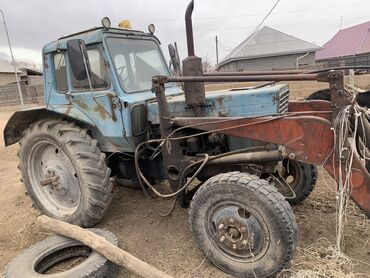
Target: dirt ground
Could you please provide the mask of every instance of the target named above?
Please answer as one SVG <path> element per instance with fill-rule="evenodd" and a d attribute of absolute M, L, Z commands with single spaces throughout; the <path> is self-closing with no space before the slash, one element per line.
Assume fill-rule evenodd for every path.
<path fill-rule="evenodd" d="M 160 269 L 176 277 L 229 277 L 208 262 L 197 248 L 192 238 L 189 228 L 187 210 L 178 207 L 170 217 L 162 218 L 151 212 L 152 208 L 159 210 L 164 210 L 170 207 L 171 201 L 147 201 L 142 192 L 115 186 L 114 191 L 114 198 L 107 216 L 97 225 L 115 233 L 119 240 L 119 246 Z M 37 210 L 32 208 L 30 199 L 26 196 L 24 187 L 20 180 L 20 174 L 17 168 L 18 161 L 16 155 L 18 144 L 5 148 L 2 135 L 0 141 L 0 273 L 7 263 L 23 249 L 47 236 L 35 225 L 35 219 L 39 214 Z M 299 246 L 301 250 L 320 239 L 326 239 L 331 243 L 335 243 L 335 185 L 326 173 L 320 170 L 318 183 L 315 190 L 304 203 L 293 208 L 295 213 L 299 228 Z M 370 224 L 351 202 L 348 212 L 348 223 L 345 234 L 346 254 L 355 261 L 355 273 L 362 273 L 355 277 L 370 277 Z M 301 98 L 325 85 L 312 82 L 308 85 L 297 83 L 291 83 L 292 97 Z M 0 108 L 0 125 L 1 135 L 7 120 L 13 113 L 12 109 Z M 121 270 L 117 277 L 138 277 L 125 270 Z M 235 84 L 228 84 L 227 86 L 231 87 Z"/>

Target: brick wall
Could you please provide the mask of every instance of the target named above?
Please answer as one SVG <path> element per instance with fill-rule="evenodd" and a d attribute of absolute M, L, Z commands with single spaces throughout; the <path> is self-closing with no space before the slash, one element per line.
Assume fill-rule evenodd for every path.
<path fill-rule="evenodd" d="M 44 96 L 43 89 L 43 84 L 35 85 L 27 85 L 23 83 L 21 87 L 23 99 L 25 104 L 38 104 L 42 105 L 44 103 L 43 94 Z M 20 99 L 18 91 L 17 84 L 12 82 L 11 84 L 1 85 L 0 88 L 0 106 L 19 105 L 20 103 Z"/>

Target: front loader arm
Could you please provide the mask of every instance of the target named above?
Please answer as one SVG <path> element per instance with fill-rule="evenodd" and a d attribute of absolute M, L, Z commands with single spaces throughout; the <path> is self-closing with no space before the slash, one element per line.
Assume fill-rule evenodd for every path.
<path fill-rule="evenodd" d="M 225 123 L 225 118 L 175 118 L 171 121 L 178 126 L 191 126 L 195 129 L 205 131 L 210 131 L 223 130 L 219 132 L 227 135 L 263 141 L 275 144 L 286 146 L 285 152 L 283 156 L 293 159 L 323 166 L 336 181 L 338 181 L 338 159 L 340 159 L 336 153 L 335 149 L 334 134 L 332 127 L 331 122 L 318 116 L 316 111 L 311 114 L 302 114 L 294 113 L 281 116 L 273 117 L 237 118 L 229 118 Z M 370 212 L 370 176 L 355 149 L 352 165 L 352 173 L 350 185 L 351 196 L 358 206 L 364 210 L 368 215 Z M 346 145 L 350 148 L 349 141 Z M 342 172 L 346 172 L 343 167 Z"/>
<path fill-rule="evenodd" d="M 199 130 L 203 132 L 211 132 L 262 141 L 285 146 L 284 157 L 314 164 L 322 165 L 337 182 L 342 179 L 349 169 L 345 169 L 345 162 L 352 150 L 353 154 L 349 187 L 351 197 L 366 213 L 370 218 L 370 175 L 356 149 L 351 150 L 355 144 L 350 144 L 354 139 L 347 135 L 343 146 L 348 150 L 345 154 L 338 147 L 338 138 L 333 134 L 341 134 L 334 125 L 337 116 L 343 108 L 352 105 L 352 100 L 344 90 L 344 84 L 343 73 L 338 71 L 330 71 L 322 73 L 310 73 L 302 74 L 298 73 L 269 75 L 260 75 L 240 74 L 233 76 L 229 75 L 201 76 L 170 77 L 164 76 L 155 76 L 152 80 L 152 90 L 156 95 L 160 116 L 162 139 L 171 140 L 171 144 L 163 144 L 164 164 L 166 171 L 172 165 L 176 165 L 178 161 L 184 162 L 186 156 L 181 154 L 179 144 L 174 133 L 177 128 L 184 127 Z M 167 102 L 164 92 L 165 88 L 164 84 L 170 82 L 232 82 L 255 81 L 291 81 L 294 80 L 315 80 L 321 82 L 329 82 L 332 102 L 322 101 L 307 101 L 303 102 L 295 101 L 290 102 L 288 106 L 288 112 L 282 114 L 270 116 L 245 118 L 205 117 L 197 117 L 173 118 L 169 111 Z M 168 156 L 167 145 L 177 151 L 177 157 Z M 342 178 L 337 174 L 342 172 Z M 179 181 L 173 180 L 174 185 Z"/>

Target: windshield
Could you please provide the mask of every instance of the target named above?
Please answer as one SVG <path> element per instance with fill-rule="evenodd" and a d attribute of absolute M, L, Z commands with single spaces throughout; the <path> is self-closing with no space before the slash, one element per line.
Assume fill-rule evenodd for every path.
<path fill-rule="evenodd" d="M 121 85 L 125 92 L 129 93 L 147 90 L 151 89 L 152 84 L 151 80 L 154 75 L 170 75 L 161 54 L 158 46 L 154 41 L 148 40 L 119 38 L 109 37 L 107 41 L 108 48 L 116 70 Z"/>

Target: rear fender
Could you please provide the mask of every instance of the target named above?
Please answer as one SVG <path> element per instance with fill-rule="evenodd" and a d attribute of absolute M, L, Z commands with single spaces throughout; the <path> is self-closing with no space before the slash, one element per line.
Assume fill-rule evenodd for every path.
<path fill-rule="evenodd" d="M 4 129 L 4 137 L 5 147 L 17 143 L 21 139 L 23 131 L 27 128 L 33 123 L 40 120 L 45 119 L 62 118 L 60 119 L 72 120 L 85 126 L 94 127 L 94 123 L 90 121 L 88 117 L 81 118 L 81 113 L 75 115 L 79 115 L 79 118 L 74 117 L 73 111 L 69 111 L 69 115 L 63 114 L 67 111 L 51 111 L 43 107 L 38 107 L 29 109 L 15 112 L 9 119 Z"/>

